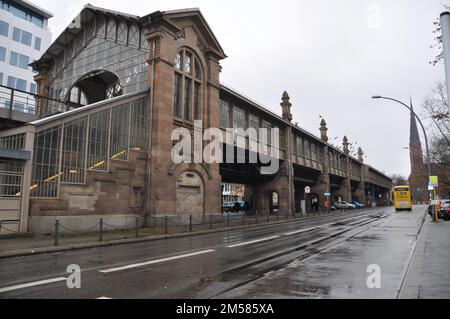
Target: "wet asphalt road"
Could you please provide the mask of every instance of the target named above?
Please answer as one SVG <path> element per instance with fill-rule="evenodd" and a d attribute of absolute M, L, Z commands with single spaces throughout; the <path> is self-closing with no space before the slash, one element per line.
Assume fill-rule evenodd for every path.
<path fill-rule="evenodd" d="M 0 260 L 0 298 L 75 298 L 94 299 L 103 297 L 110 298 L 320 298 L 373 298 L 396 298 L 396 290 L 401 284 L 414 242 L 413 234 L 420 228 L 420 218 L 423 214 L 423 209 L 417 209 L 412 213 L 394 214 L 393 208 L 379 208 L 356 213 L 343 213 L 337 217 L 324 216 L 306 220 L 299 220 L 284 224 L 263 226 L 233 231 L 131 244 Z M 377 263 L 385 270 L 385 290 L 371 291 L 366 288 L 367 265 Z M 68 289 L 66 283 L 66 267 L 72 263 L 81 267 L 81 289 Z M 403 215 L 406 222 L 400 221 Z"/>

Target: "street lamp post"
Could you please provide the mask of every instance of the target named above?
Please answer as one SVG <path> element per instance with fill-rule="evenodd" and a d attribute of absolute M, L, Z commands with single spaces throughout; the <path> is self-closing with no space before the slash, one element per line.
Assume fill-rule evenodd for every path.
<path fill-rule="evenodd" d="M 418 121 L 422 129 L 424 135 L 426 147 L 427 160 L 428 172 L 428 176 L 429 176 L 428 180 L 430 181 L 431 174 L 431 165 L 429 148 L 428 139 L 424 126 L 418 115 L 415 113 L 413 109 L 406 104 L 398 100 L 392 98 L 376 95 L 378 96 L 373 96 L 372 99 L 383 99 L 393 101 L 398 103 L 402 105 L 408 109 L 415 117 Z M 430 200 L 433 197 L 431 192 L 429 189 L 429 196 Z M 433 220 L 437 221 L 437 216 L 433 216 Z"/>

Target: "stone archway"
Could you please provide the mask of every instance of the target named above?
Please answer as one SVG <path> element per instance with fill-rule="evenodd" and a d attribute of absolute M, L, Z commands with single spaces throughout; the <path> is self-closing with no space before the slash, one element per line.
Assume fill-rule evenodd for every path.
<path fill-rule="evenodd" d="M 123 88 L 119 77 L 115 74 L 106 70 L 101 69 L 88 72 L 79 79 L 76 82 L 71 88 L 64 99 L 66 103 L 68 103 L 71 108 L 75 108 L 109 99 L 123 94 Z"/>
<path fill-rule="evenodd" d="M 308 201 L 309 208 L 311 212 L 318 212 L 320 209 L 320 198 L 319 194 L 315 193 L 311 193 L 308 197 L 309 200 Z"/>
<path fill-rule="evenodd" d="M 277 191 L 269 191 L 268 193 L 267 191 L 265 198 L 265 202 L 264 209 L 270 212 L 271 213 L 277 213 L 280 205 L 280 197 Z"/>
<path fill-rule="evenodd" d="M 178 177 L 176 187 L 176 209 L 177 215 L 204 215 L 204 184 L 202 178 L 195 172 L 189 171 L 183 173 Z"/>

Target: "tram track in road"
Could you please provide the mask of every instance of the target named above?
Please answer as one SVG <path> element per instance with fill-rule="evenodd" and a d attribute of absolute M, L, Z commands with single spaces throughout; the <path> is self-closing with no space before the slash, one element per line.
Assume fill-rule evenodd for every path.
<path fill-rule="evenodd" d="M 237 289 L 253 283 L 261 279 L 271 275 L 289 266 L 303 261 L 319 254 L 344 242 L 367 231 L 372 227 L 377 225 L 393 215 L 393 213 L 385 213 L 377 216 L 371 215 L 371 220 L 361 220 L 346 226 L 346 229 L 341 229 L 337 231 L 291 248 L 252 262 L 226 271 L 221 274 L 221 279 L 233 278 L 233 281 L 236 281 L 236 276 L 241 276 L 241 281 L 212 296 L 207 297 L 213 299 Z M 322 227 L 317 227 L 317 231 Z"/>
<path fill-rule="evenodd" d="M 113 278 L 135 278 L 143 271 L 163 271 L 172 267 L 176 268 L 178 263 L 187 263 L 194 269 L 200 266 L 205 267 L 205 258 L 213 260 L 223 259 L 223 263 L 217 271 L 211 269 L 211 275 L 206 276 L 218 282 L 222 279 L 233 278 L 228 282 L 222 282 L 224 288 L 234 289 L 234 283 L 248 283 L 285 267 L 295 261 L 317 252 L 321 245 L 352 230 L 363 227 L 392 214 L 388 209 L 373 210 L 343 215 L 328 215 L 318 219 L 301 220 L 283 224 L 267 225 L 248 229 L 230 230 L 233 240 L 225 240 L 228 234 L 218 234 L 199 235 L 200 240 L 194 245 L 189 244 L 183 249 L 173 249 L 183 239 L 170 239 L 162 241 L 165 247 L 155 250 L 154 248 L 142 250 L 140 245 L 129 245 L 128 250 L 134 247 L 138 253 L 142 251 L 142 255 L 135 253 L 129 257 L 137 256 L 141 258 L 115 258 L 107 261 L 101 258 L 98 262 L 90 257 L 100 253 L 95 249 L 77 252 L 67 258 L 67 262 L 71 262 L 74 258 L 81 258 L 87 262 L 80 267 L 84 278 L 89 278 L 89 282 L 95 282 L 101 287 L 106 285 L 108 270 L 118 274 Z M 48 294 L 62 292 L 64 284 L 46 284 L 49 279 L 67 276 L 59 270 L 52 273 L 46 271 L 38 276 L 23 277 L 19 280 L 6 283 L 12 286 L 2 288 L 19 291 L 14 296 L 27 296 L 28 292 L 40 294 L 36 285 L 41 286 L 40 290 L 46 294 L 46 286 L 52 286 L 54 290 Z M 29 264 L 35 258 L 31 257 L 15 260 Z M 45 260 L 64 256 L 49 254 Z M 111 247 L 109 254 L 122 247 Z M 38 258 L 40 263 L 44 263 L 44 255 Z M 159 252 L 148 258 L 151 251 Z M 214 294 L 208 293 L 205 298 L 211 298 Z M 211 257 L 201 257 L 200 253 Z M 159 241 L 152 244 L 158 246 Z M 249 282 L 249 272 L 252 276 Z M 292 246 L 286 250 L 282 248 Z M 234 257 L 241 256 L 239 260 Z M 83 292 L 80 296 L 88 294 Z M 223 289 L 217 291 L 229 291 Z M 204 280 L 199 278 L 194 280 Z"/>

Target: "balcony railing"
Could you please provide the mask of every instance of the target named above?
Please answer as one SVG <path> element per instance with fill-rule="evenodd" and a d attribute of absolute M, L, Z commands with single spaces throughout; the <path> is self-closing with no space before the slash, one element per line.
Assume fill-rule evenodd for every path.
<path fill-rule="evenodd" d="M 49 104 L 60 106 L 61 109 L 66 109 L 65 104 L 61 101 L 42 96 L 28 92 L 0 85 L 0 117 L 26 122 L 34 118 L 35 119 L 40 118 L 42 113 L 39 110 L 46 109 Z M 22 115 L 30 115 L 28 116 L 20 116 Z"/>

